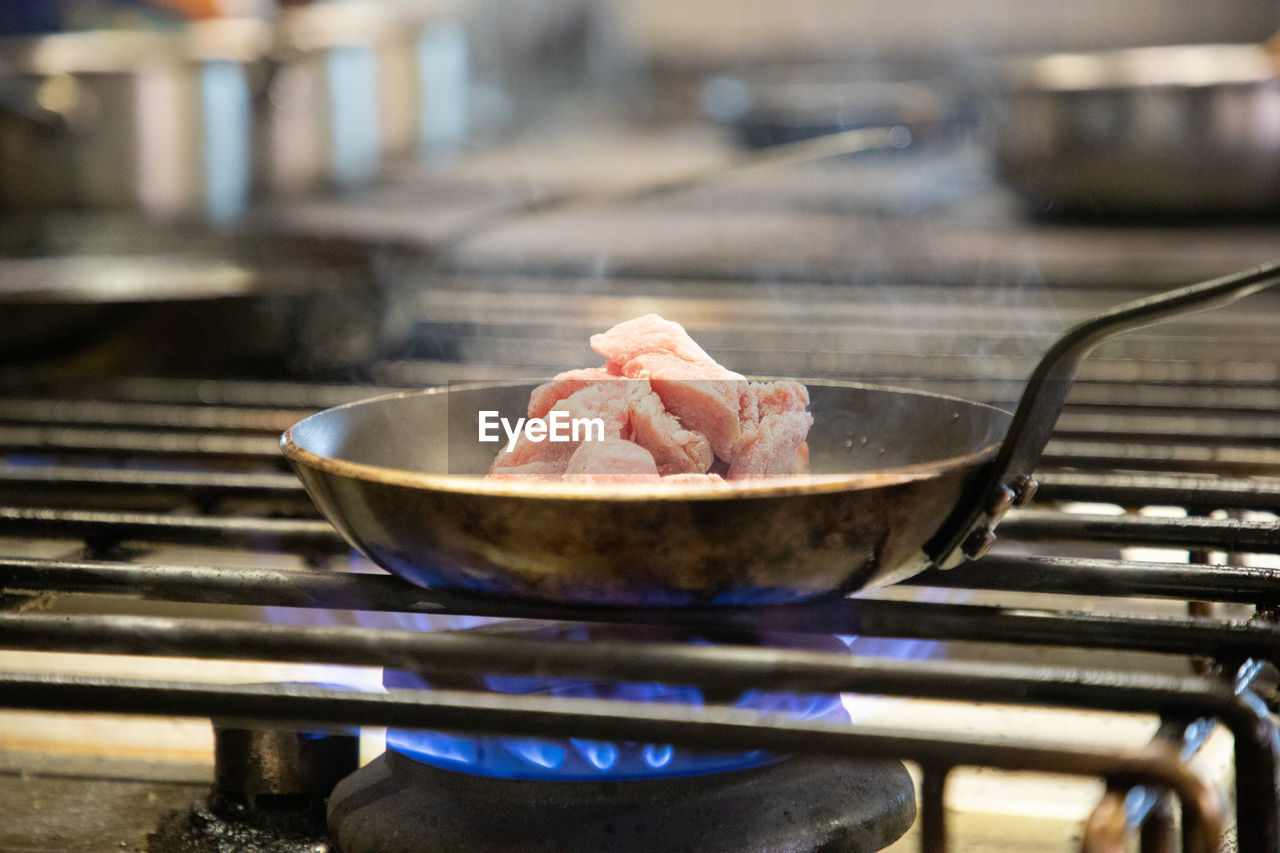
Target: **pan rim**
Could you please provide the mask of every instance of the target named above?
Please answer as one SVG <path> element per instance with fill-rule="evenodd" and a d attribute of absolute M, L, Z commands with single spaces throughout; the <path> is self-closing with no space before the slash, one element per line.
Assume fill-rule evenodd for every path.
<path fill-rule="evenodd" d="M 280 437 L 280 450 L 292 464 L 354 480 L 425 491 L 522 499 L 625 502 L 730 500 L 867 490 L 917 481 L 976 466 L 995 458 L 1003 438 L 968 454 L 878 470 L 841 475 L 804 475 L 745 481 L 730 481 L 714 485 L 672 484 L 656 487 L 650 483 L 597 484 L 561 481 L 492 479 L 471 475 L 430 473 L 404 470 L 324 456 L 302 447 L 294 438 L 294 431 L 309 421 L 340 410 L 414 396 L 425 396 L 464 390 L 523 386 L 539 380 L 522 382 L 508 379 L 465 383 L 393 392 L 350 402 L 317 412 L 290 426 Z M 888 392 L 948 401 L 987 410 L 1012 418 L 1012 413 L 996 406 L 941 393 L 852 381 L 795 379 L 807 385 Z M 751 376 L 751 380 L 772 381 L 780 378 Z"/>

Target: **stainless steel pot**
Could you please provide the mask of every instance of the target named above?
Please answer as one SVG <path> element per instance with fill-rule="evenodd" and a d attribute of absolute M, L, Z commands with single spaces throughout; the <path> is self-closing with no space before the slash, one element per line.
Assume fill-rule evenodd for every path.
<path fill-rule="evenodd" d="M 372 180 L 389 158 L 413 148 L 424 138 L 424 71 L 440 69 L 442 56 L 458 90 L 465 81 L 465 40 L 443 4 L 422 3 L 407 7 L 367 1 L 309 5 L 287 10 L 274 21 L 226 19 L 192 23 L 175 32 L 97 31 L 0 40 L 0 208 L 19 210 L 134 208 L 163 217 L 192 215 L 221 222 L 242 213 L 254 193 L 275 194 L 327 186 L 349 188 Z M 439 102 L 442 86 L 439 73 L 429 88 Z"/>
<path fill-rule="evenodd" d="M 413 149 L 423 137 L 424 74 L 435 57 L 425 45 L 431 29 L 445 17 L 443 7 L 420 3 L 408 8 L 381 2 L 345 2 L 308 5 L 285 10 L 276 23 L 274 45 L 268 61 L 268 76 L 256 110 L 255 147 L 258 153 L 257 183 L 268 193 L 287 193 L 322 185 L 345 189 L 370 181 L 388 158 Z"/>
<path fill-rule="evenodd" d="M 1275 56 L 1261 46 L 1221 44 L 1155 47 L 1082 54 L 1060 54 L 1015 61 L 1006 68 L 1006 100 L 996 144 L 996 165 L 999 176 L 1038 212 L 1158 215 L 1261 214 L 1280 211 L 1280 73 Z"/>
<path fill-rule="evenodd" d="M 0 85 L 5 89 L 7 109 L 0 110 L 0 205 L 12 210 L 135 207 L 157 215 L 202 212 L 214 219 L 227 218 L 242 209 L 251 189 L 251 97 L 253 68 L 270 44 L 270 30 L 261 22 L 246 20 L 200 22 L 178 33 L 97 31 L 0 40 Z"/>

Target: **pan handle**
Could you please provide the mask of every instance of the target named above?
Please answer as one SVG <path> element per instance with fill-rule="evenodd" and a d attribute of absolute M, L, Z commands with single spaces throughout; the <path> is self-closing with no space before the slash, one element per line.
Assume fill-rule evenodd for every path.
<path fill-rule="evenodd" d="M 1010 508 L 1030 502 L 1037 484 L 1031 476 L 1052 433 L 1080 365 L 1096 345 L 1113 336 L 1180 315 L 1221 306 L 1280 283 L 1280 262 L 1272 262 L 1254 269 L 1151 296 L 1114 307 L 1071 328 L 1054 343 L 1035 368 L 1025 388 L 1004 441 L 986 475 L 969 494 L 977 500 L 964 500 L 925 547 L 934 565 L 947 569 L 983 555 L 995 541 L 993 528 Z"/>

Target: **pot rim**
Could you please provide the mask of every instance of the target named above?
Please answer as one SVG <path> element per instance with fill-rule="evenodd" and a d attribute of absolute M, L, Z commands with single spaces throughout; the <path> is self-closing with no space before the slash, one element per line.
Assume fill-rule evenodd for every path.
<path fill-rule="evenodd" d="M 1275 82 L 1280 78 L 1280 60 L 1258 44 L 1217 43 L 1153 46 L 1090 52 L 1068 52 L 1031 56 L 1014 57 L 1006 61 L 1004 79 L 1012 91 L 1071 92 L 1108 91 L 1143 89 L 1201 89 L 1225 86 L 1253 86 Z"/>

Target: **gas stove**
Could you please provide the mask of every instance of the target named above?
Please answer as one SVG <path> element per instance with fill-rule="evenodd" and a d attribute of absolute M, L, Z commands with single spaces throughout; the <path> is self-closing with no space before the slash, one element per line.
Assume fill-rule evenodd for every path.
<path fill-rule="evenodd" d="M 1034 504 L 1011 512 L 983 559 L 852 598 L 744 609 L 615 609 L 494 600 L 411 587 L 376 570 L 319 517 L 276 449 L 278 433 L 312 411 L 391 390 L 463 379 L 541 376 L 586 361 L 586 334 L 648 310 L 681 322 L 715 355 L 745 373 L 852 379 L 929 390 L 1011 407 L 1040 351 L 1065 327 L 1107 305 L 1270 259 L 1274 227 L 1235 223 L 1171 226 L 1049 224 L 1024 221 L 966 148 L 857 157 L 733 175 L 709 184 L 639 198 L 609 186 L 726 160 L 724 145 L 703 129 L 628 138 L 627 157 L 571 157 L 546 138 L 479 155 L 444 173 L 415 173 L 357 200 L 298 203 L 266 217 L 273 229 L 365 248 L 387 311 L 364 360 L 246 376 L 31 364 L 0 370 L 0 786 L 2 850 L 419 850 L 424 849 L 1111 850 L 1137 838 L 1143 850 L 1276 850 L 1280 843 L 1275 722 L 1280 529 L 1278 297 L 1267 295 L 1107 343 L 1087 362 L 1040 467 Z M 742 701 L 746 695 L 792 697 L 781 703 Z"/>

